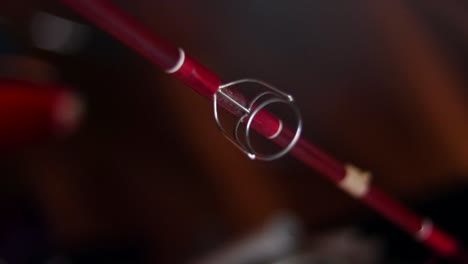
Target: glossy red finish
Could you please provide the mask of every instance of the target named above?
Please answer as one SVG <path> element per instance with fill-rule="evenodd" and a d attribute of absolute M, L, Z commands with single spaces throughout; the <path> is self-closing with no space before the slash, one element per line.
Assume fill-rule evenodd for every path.
<path fill-rule="evenodd" d="M 291 154 L 309 166 L 328 178 L 335 183 L 337 183 L 344 178 L 345 174 L 345 169 L 343 164 L 331 157 L 316 146 L 312 144 L 305 139 L 301 137 L 291 151 Z M 295 131 L 288 127 L 284 127 L 283 132 L 276 138 L 272 140 L 280 146 L 286 146 L 290 141 Z"/>
<path fill-rule="evenodd" d="M 434 248 L 438 249 L 439 254 L 443 256 L 451 257 L 452 256 L 456 256 L 461 249 L 458 247 L 458 243 L 455 241 L 448 235 L 447 234 L 436 227 L 435 226 L 432 232 L 432 233 L 425 242 L 427 244 L 431 247 Z M 462 263 L 468 263 L 466 259 L 464 259 Z M 462 260 L 461 258 L 458 260 Z"/>
<path fill-rule="evenodd" d="M 35 85 L 27 82 L 6 80 L 0 80 L 0 149 L 22 146 L 61 132 L 64 126 L 57 114 L 64 108 L 59 107 L 64 100 L 68 100 L 68 93 L 64 87 L 56 85 Z"/>
<path fill-rule="evenodd" d="M 371 187 L 371 188 L 365 197 L 361 199 L 373 208 L 377 210 L 385 217 L 392 220 L 395 224 L 399 226 L 408 232 L 411 236 L 415 236 L 420 229 L 423 221 L 423 219 L 403 206 L 399 203 L 385 194 L 375 187 Z"/>
<path fill-rule="evenodd" d="M 376 188 L 372 186 L 368 194 L 363 199 L 364 202 L 382 214 L 386 218 L 390 220 L 413 236 L 417 236 L 417 234 L 420 230 L 425 220 Z M 458 245 L 459 244 L 454 238 L 442 231 L 437 227 L 433 225 L 433 230 L 430 236 L 421 242 L 431 248 L 440 255 L 445 256 L 453 256 L 457 255 L 460 249 Z"/>
<path fill-rule="evenodd" d="M 134 49 L 138 52 L 166 70 L 175 66 L 179 59 L 178 49 L 167 44 L 157 37 L 106 0 L 61 0 L 111 34 Z M 366 204 L 409 233 L 413 236 L 421 229 L 422 218 L 376 188 L 371 187 L 369 193 L 361 200 Z M 312 168 L 321 173 L 335 183 L 343 179 L 346 173 L 343 165 L 301 137 L 290 153 Z M 203 96 L 210 98 L 216 92 L 220 82 L 218 77 L 213 73 L 187 56 L 184 65 L 174 75 Z M 434 232 L 424 243 L 430 247 L 440 255 L 451 256 L 458 254 L 459 246 L 455 239 L 444 233 L 434 226 Z M 260 111 L 255 118 L 252 127 L 261 134 L 268 137 L 274 134 L 278 129 L 279 123 L 277 118 L 265 111 Z M 285 127 L 283 133 L 272 140 L 281 146 L 288 145 L 294 131 L 289 128 Z M 226 103 L 221 105 L 234 114 L 240 114 Z M 242 95 L 238 94 L 238 98 L 243 99 Z"/>
<path fill-rule="evenodd" d="M 253 120 L 252 127 L 259 133 L 264 136 L 268 138 L 274 135 L 275 135 L 280 127 L 280 123 L 279 119 L 267 111 L 263 110 L 260 110 L 255 116 Z"/>
<path fill-rule="evenodd" d="M 173 74 L 176 77 L 203 96 L 207 97 L 211 99 L 213 94 L 217 91 L 220 84 L 220 80 L 217 75 L 212 72 L 205 67 L 194 60 L 189 56 L 186 55 L 184 63 L 178 71 Z"/>

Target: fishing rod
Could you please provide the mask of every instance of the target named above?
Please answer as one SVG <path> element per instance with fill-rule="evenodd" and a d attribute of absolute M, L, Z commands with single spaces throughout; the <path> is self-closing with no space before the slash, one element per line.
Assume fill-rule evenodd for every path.
<path fill-rule="evenodd" d="M 303 123 L 300 112 L 292 96 L 281 91 L 268 83 L 254 79 L 246 79 L 225 83 L 213 72 L 192 58 L 182 49 L 168 43 L 108 0 L 59 0 L 78 13 L 115 37 L 160 67 L 167 73 L 172 75 L 197 92 L 212 101 L 215 122 L 224 135 L 251 159 L 271 161 L 289 153 L 326 177 L 352 196 L 363 202 L 441 256 L 454 259 L 461 263 L 468 263 L 458 241 L 453 237 L 440 229 L 429 219 L 420 216 L 371 184 L 371 175 L 352 165 L 341 163 L 324 152 L 301 136 Z M 281 147 L 279 151 L 265 153 L 252 143 L 252 130 Z M 294 116 L 294 126 L 284 124 L 284 120 L 270 111 L 273 105 L 284 105 Z M 219 109 L 224 109 L 237 119 L 230 132 L 223 124 Z M 251 97 L 239 91 L 246 85 L 255 87 L 260 91 Z"/>

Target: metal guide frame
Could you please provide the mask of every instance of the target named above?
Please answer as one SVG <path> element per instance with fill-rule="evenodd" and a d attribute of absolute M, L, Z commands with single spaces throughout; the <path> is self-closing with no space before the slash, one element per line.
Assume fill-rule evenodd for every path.
<path fill-rule="evenodd" d="M 251 159 L 255 159 L 269 161 L 277 159 L 285 155 L 292 149 L 299 139 L 302 131 L 303 123 L 300 111 L 295 102 L 294 98 L 290 95 L 283 92 L 268 83 L 254 79 L 243 79 L 220 85 L 213 97 L 213 112 L 215 121 L 218 127 L 225 137 L 243 152 Z M 268 106 L 277 103 L 282 103 L 287 105 L 292 109 L 297 121 L 297 127 L 293 138 L 285 147 L 275 153 L 267 154 L 260 153 L 253 147 L 251 138 L 252 124 L 257 114 Z M 219 97 L 227 98 L 242 114 L 239 115 L 233 133 L 228 133 L 221 123 L 218 112 Z M 247 106 L 233 98 L 222 90 L 233 87 L 244 83 L 251 83 L 262 86 L 266 91 L 262 92 L 253 98 Z M 240 133 L 242 125 L 245 125 L 244 133 Z M 283 120 L 279 119 L 280 123 Z"/>

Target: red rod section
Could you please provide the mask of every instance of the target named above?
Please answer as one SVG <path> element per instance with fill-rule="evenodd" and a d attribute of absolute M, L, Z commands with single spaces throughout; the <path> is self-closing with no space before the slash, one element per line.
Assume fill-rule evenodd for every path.
<path fill-rule="evenodd" d="M 78 98 L 65 87 L 60 85 L 50 84 L 33 84 L 28 82 L 13 80 L 0 80 L 0 149 L 5 150 L 9 150 L 24 146 L 55 135 L 62 135 L 74 130 L 78 123 L 81 112 L 81 107 Z"/>
<path fill-rule="evenodd" d="M 210 99 L 217 91 L 221 82 L 219 77 L 184 53 L 184 51 L 168 44 L 153 33 L 107 0 L 60 0 L 64 3 L 112 35 L 161 67 L 168 73 L 172 74 L 200 94 Z M 447 257 L 456 257 L 463 255 L 456 239 L 440 230 L 428 220 L 419 216 L 376 188 L 370 185 L 362 194 L 356 197 L 378 212 L 386 218 L 400 227 L 442 256 Z M 348 176 L 348 171 L 346 166 L 331 157 L 301 137 L 290 153 L 340 186 Z M 253 128 L 262 135 L 269 137 L 277 132 L 279 125 L 278 118 L 266 112 L 260 112 L 256 117 Z M 283 133 L 272 140 L 281 146 L 287 146 L 293 134 L 289 128 L 283 128 Z M 236 114 L 231 106 L 221 103 L 229 112 Z M 234 97 L 243 98 L 241 94 L 235 94 Z M 459 263 L 466 263 L 464 260 Z"/>
<path fill-rule="evenodd" d="M 169 73 L 175 73 L 175 76 L 181 80 L 187 85 L 195 90 L 204 96 L 211 96 L 217 89 L 220 84 L 220 80 L 216 75 L 200 64 L 188 56 L 181 50 L 161 39 L 148 29 L 143 26 L 130 16 L 108 1 L 82 0 L 60 0 L 88 19 L 151 61 L 162 68 Z"/>

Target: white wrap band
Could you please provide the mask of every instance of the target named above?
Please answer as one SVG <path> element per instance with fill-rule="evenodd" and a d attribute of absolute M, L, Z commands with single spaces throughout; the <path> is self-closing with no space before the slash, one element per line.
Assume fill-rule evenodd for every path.
<path fill-rule="evenodd" d="M 179 48 L 179 58 L 178 60 L 174 66 L 170 68 L 165 71 L 166 73 L 171 74 L 177 72 L 183 65 L 185 61 L 185 53 L 183 49 Z"/>
<path fill-rule="evenodd" d="M 273 139 L 280 135 L 281 131 L 282 132 L 283 127 L 283 123 L 280 119 L 279 122 L 279 123 L 277 131 L 275 133 L 268 137 L 268 139 Z"/>
<path fill-rule="evenodd" d="M 369 172 L 363 171 L 352 165 L 349 164 L 345 165 L 346 173 L 345 177 L 337 185 L 342 189 L 347 192 L 351 195 L 356 198 L 362 198 L 368 193 L 370 185 L 371 176 Z"/>

